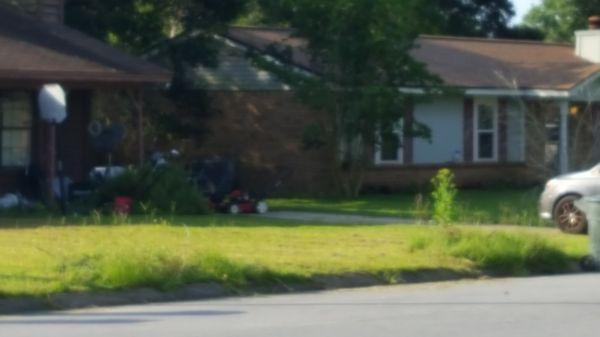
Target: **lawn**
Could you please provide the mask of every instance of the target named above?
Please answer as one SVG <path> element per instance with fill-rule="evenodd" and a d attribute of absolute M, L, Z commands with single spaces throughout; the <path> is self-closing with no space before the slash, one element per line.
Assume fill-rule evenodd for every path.
<path fill-rule="evenodd" d="M 463 190 L 459 192 L 457 199 L 457 219 L 459 223 L 472 224 L 506 224 L 532 226 L 543 226 L 547 224 L 540 220 L 537 213 L 537 204 L 540 193 L 539 189 L 493 189 L 488 190 Z M 395 216 L 409 219 L 426 218 L 431 204 L 427 195 L 422 196 L 423 202 L 419 204 L 417 194 L 406 193 L 402 194 L 376 195 L 367 195 L 355 199 L 333 198 L 284 198 L 271 200 L 270 204 L 274 210 L 289 210 L 319 212 L 327 212 L 382 216 Z"/>
<path fill-rule="evenodd" d="M 565 272 L 573 262 L 586 253 L 587 237 L 567 236 L 550 229 L 510 228 L 405 226 L 401 225 L 369 226 L 302 225 L 253 217 L 214 216 L 178 217 L 167 219 L 136 218 L 130 219 L 100 217 L 63 219 L 37 218 L 0 218 L 0 297 L 41 296 L 62 292 L 78 292 L 148 287 L 164 290 L 192 283 L 214 281 L 234 289 L 314 281 L 318 277 L 328 275 L 364 274 L 378 278 L 383 283 L 400 283 L 408 276 L 431 271 L 444 271 L 465 275 L 491 274 L 496 275 L 523 275 Z"/>

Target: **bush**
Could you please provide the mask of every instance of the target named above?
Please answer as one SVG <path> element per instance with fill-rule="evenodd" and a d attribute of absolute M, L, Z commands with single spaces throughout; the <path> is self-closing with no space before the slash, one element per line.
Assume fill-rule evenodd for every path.
<path fill-rule="evenodd" d="M 437 224 L 446 225 L 450 224 L 451 222 L 455 220 L 456 210 L 456 196 L 458 192 L 454 183 L 454 176 L 449 169 L 441 169 L 432 180 L 433 190 L 432 194 L 433 204 L 433 219 Z"/>
<path fill-rule="evenodd" d="M 134 213 L 143 213 L 154 212 L 174 214 L 204 214 L 208 212 L 208 202 L 196 185 L 191 183 L 188 179 L 189 175 L 183 168 L 173 166 L 156 169 L 151 167 L 135 168 L 130 169 L 122 175 L 103 184 L 98 188 L 94 198 L 96 204 L 100 205 L 110 203 L 118 196 L 127 196 L 134 199 Z"/>

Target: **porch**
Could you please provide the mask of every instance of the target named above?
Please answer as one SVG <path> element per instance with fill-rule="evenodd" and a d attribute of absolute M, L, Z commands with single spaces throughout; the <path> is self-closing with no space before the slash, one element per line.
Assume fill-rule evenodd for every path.
<path fill-rule="evenodd" d="M 133 99 L 130 130 L 135 130 L 138 146 L 138 160 L 142 162 L 144 153 L 143 134 L 143 110 L 141 95 L 148 86 L 169 83 L 171 76 L 169 72 L 146 61 L 129 56 L 103 43 L 56 23 L 47 23 L 19 13 L 12 8 L 2 5 L 0 9 L 0 49 L 3 55 L 0 61 L 0 193 L 9 192 L 31 193 L 44 191 L 48 194 L 50 184 L 56 175 L 57 159 L 62 161 L 65 174 L 74 181 L 84 180 L 95 161 L 88 134 L 93 97 L 100 91 L 125 92 Z M 60 84 L 66 93 L 68 118 L 54 130 L 52 126 L 40 120 L 38 98 L 39 91 L 45 84 Z"/>
<path fill-rule="evenodd" d="M 406 107 L 403 130 L 383 138 L 381 143 L 375 146 L 372 167 L 367 174 L 365 184 L 370 187 L 397 190 L 410 186 L 427 185 L 438 168 L 447 167 L 454 170 L 458 185 L 471 187 L 502 184 L 529 185 L 541 182 L 553 176 L 591 167 L 600 161 L 600 107 L 592 91 L 586 90 L 586 95 L 581 95 L 582 91 L 565 92 L 545 91 L 481 91 L 467 90 L 463 97 L 440 96 L 426 102 L 418 96 Z M 412 123 L 418 123 L 428 126 L 432 133 L 431 139 L 417 139 L 405 136 Z"/>

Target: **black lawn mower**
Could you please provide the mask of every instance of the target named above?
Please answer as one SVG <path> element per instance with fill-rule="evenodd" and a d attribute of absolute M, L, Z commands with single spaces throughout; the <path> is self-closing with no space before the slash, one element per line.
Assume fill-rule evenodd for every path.
<path fill-rule="evenodd" d="M 222 213 L 233 214 L 263 214 L 269 211 L 266 195 L 282 185 L 284 175 L 281 175 L 276 181 L 271 189 L 262 193 L 251 193 L 241 188 L 239 181 L 236 176 L 235 164 L 232 160 L 217 156 L 197 160 L 192 167 L 193 180 L 205 194 L 210 201 L 214 210 Z"/>

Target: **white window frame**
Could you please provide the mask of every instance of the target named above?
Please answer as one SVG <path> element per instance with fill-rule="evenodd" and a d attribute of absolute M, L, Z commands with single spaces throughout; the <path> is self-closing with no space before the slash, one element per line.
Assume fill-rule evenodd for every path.
<path fill-rule="evenodd" d="M 383 154 L 381 148 L 381 144 L 382 140 L 379 131 L 376 136 L 378 142 L 375 147 L 375 163 L 377 166 L 396 165 L 404 165 L 404 140 L 403 123 L 401 119 L 394 128 L 394 134 L 396 134 L 398 138 L 400 145 L 397 150 L 397 160 L 383 160 Z"/>
<path fill-rule="evenodd" d="M 475 162 L 484 163 L 492 163 L 498 161 L 499 153 L 499 117 L 498 100 L 495 98 L 479 98 L 475 99 L 473 125 L 473 138 L 474 160 Z M 493 154 L 492 158 L 481 158 L 479 151 L 479 135 L 482 133 L 489 133 L 493 132 Z M 479 129 L 479 105 L 488 105 L 492 107 L 493 111 L 493 129 Z"/>

